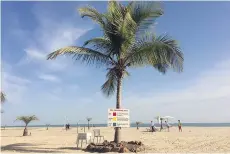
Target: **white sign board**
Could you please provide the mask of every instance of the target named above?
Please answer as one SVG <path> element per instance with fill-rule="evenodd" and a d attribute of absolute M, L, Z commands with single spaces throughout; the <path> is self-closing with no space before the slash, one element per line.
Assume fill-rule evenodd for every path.
<path fill-rule="evenodd" d="M 108 127 L 130 127 L 129 114 L 129 109 L 108 109 Z"/>

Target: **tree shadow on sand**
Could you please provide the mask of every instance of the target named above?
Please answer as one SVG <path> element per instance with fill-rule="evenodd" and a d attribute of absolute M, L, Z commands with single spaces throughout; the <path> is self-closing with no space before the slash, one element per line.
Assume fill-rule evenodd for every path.
<path fill-rule="evenodd" d="M 96 152 L 92 152 L 88 151 L 84 148 L 70 147 L 61 147 L 57 149 L 70 150 L 80 150 L 84 152 L 90 153 L 94 153 Z"/>
<path fill-rule="evenodd" d="M 65 150 L 84 150 L 84 148 L 70 147 L 61 147 L 56 149 Z"/>
<path fill-rule="evenodd" d="M 0 136 L 1 138 L 4 137 L 24 137 L 22 136 Z"/>
<path fill-rule="evenodd" d="M 26 152 L 41 153 L 60 153 L 60 151 L 47 150 L 41 149 L 35 150 L 34 146 L 38 145 L 38 144 L 22 143 L 18 143 L 14 144 L 11 144 L 4 146 L 1 147 L 1 151 L 6 151 L 21 152 Z"/>

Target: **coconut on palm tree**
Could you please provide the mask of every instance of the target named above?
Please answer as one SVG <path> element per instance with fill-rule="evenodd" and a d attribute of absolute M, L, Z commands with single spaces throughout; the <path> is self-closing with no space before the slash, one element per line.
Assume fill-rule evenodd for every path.
<path fill-rule="evenodd" d="M 23 136 L 28 136 L 28 132 L 27 128 L 28 124 L 32 121 L 38 120 L 38 118 L 34 115 L 32 116 L 21 116 L 17 117 L 15 121 L 19 120 L 24 122 L 25 123 L 25 127 L 23 132 Z"/>
<path fill-rule="evenodd" d="M 103 32 L 103 36 L 94 38 L 88 40 L 81 46 L 70 46 L 64 47 L 53 52 L 48 55 L 47 59 L 55 59 L 57 56 L 64 55 L 72 56 L 74 60 L 77 60 L 87 64 L 107 68 L 106 82 L 102 85 L 101 90 L 106 96 L 110 96 L 116 92 L 116 107 L 117 109 L 121 108 L 121 104 L 122 82 L 124 78 L 130 75 L 128 71 L 129 68 L 135 68 L 147 66 L 151 66 L 162 73 L 166 73 L 167 70 L 171 68 L 179 73 L 183 68 L 183 55 L 176 40 L 173 39 L 167 35 L 162 35 L 158 36 L 148 29 L 153 25 L 155 20 L 163 14 L 158 2 L 144 1 L 140 1 L 130 2 L 125 6 L 118 2 L 114 1 L 109 1 L 108 3 L 107 12 L 103 13 L 98 12 L 96 9 L 90 6 L 80 8 L 79 12 L 82 17 L 87 17 L 89 18 L 98 24 Z M 115 128 L 114 142 L 119 143 L 120 141 L 120 128 Z"/>

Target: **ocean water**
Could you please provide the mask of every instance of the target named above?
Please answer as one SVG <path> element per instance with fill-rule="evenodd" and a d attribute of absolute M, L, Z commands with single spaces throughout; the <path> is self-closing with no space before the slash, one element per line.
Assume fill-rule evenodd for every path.
<path fill-rule="evenodd" d="M 182 126 L 185 127 L 230 127 L 230 123 L 182 123 Z M 70 124 L 70 127 L 78 127 L 76 126 L 85 127 L 83 126 L 87 127 L 87 124 Z M 142 123 L 144 124 L 140 124 L 139 127 L 150 127 L 150 123 L 146 124 L 148 123 Z M 96 127 L 107 127 L 107 124 L 93 124 Z M 44 125 L 30 125 L 27 127 L 47 127 Z M 62 125 L 51 125 L 48 127 L 64 127 L 63 123 Z M 136 127 L 136 124 L 131 122 L 130 127 Z M 25 127 L 23 126 L 5 126 L 8 127 Z M 155 124 L 156 127 L 158 127 L 161 125 L 159 124 Z M 173 124 L 170 125 L 177 126 L 177 123 Z M 92 124 L 90 125 L 92 126 Z M 3 127 L 2 125 L 1 127 Z M 164 124 L 163 125 L 164 127 Z"/>

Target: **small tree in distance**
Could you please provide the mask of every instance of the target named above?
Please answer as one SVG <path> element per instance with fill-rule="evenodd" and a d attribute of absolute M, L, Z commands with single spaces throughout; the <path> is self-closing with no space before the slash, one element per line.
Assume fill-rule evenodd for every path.
<path fill-rule="evenodd" d="M 6 97 L 4 93 L 2 91 L 1 94 L 1 103 L 4 103 L 6 101 Z"/>
<path fill-rule="evenodd" d="M 48 130 L 48 127 L 49 129 L 50 124 L 46 124 L 46 130 Z"/>
<path fill-rule="evenodd" d="M 89 117 L 86 118 L 88 122 L 88 131 L 90 128 L 89 122 L 93 119 Z"/>
<path fill-rule="evenodd" d="M 2 91 L 1 93 L 1 104 L 3 104 L 6 100 L 6 96 Z M 1 113 L 5 113 L 4 112 L 1 108 Z"/>
<path fill-rule="evenodd" d="M 25 127 L 23 132 L 23 136 L 28 136 L 28 132 L 27 128 L 28 124 L 32 121 L 39 120 L 35 115 L 31 116 L 21 116 L 17 117 L 15 121 L 19 120 L 24 122 L 25 123 Z"/>
<path fill-rule="evenodd" d="M 139 125 L 143 123 L 138 121 L 136 123 L 137 131 L 139 129 Z"/>

